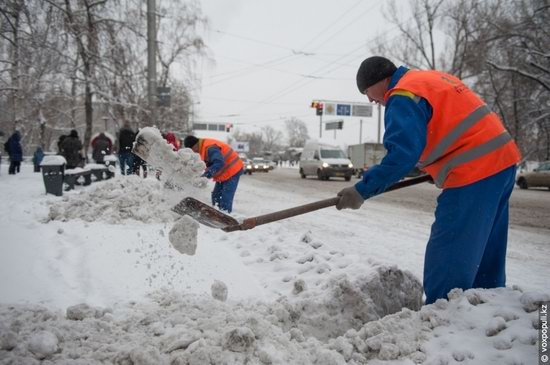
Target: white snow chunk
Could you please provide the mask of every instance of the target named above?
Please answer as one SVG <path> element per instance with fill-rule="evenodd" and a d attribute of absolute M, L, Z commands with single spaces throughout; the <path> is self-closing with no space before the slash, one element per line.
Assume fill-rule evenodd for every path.
<path fill-rule="evenodd" d="M 334 350 L 322 349 L 317 353 L 317 358 L 315 364 L 318 365 L 344 365 L 347 363 L 346 362 L 343 356 Z"/>
<path fill-rule="evenodd" d="M 526 312 L 532 312 L 540 308 L 542 302 L 546 302 L 550 301 L 550 295 L 546 293 L 534 292 L 526 292 L 520 297 L 520 301 L 523 307 Z"/>
<path fill-rule="evenodd" d="M 215 280 L 213 284 L 211 286 L 211 293 L 213 298 L 222 302 L 226 301 L 228 293 L 228 289 L 226 285 L 226 284 L 221 281 L 217 280 Z"/>
<path fill-rule="evenodd" d="M 17 336 L 14 332 L 9 330 L 3 326 L 1 327 L 0 328 L 0 350 L 3 350 L 10 351 L 16 347 L 18 342 Z"/>
<path fill-rule="evenodd" d="M 169 240 L 173 247 L 178 251 L 183 254 L 190 255 L 194 255 L 196 251 L 197 245 L 197 239 L 199 224 L 194 220 L 190 217 L 186 216 L 182 216 L 173 226 L 169 233 Z"/>
<path fill-rule="evenodd" d="M 82 304 L 75 305 L 67 308 L 66 315 L 67 319 L 72 320 L 82 320 L 86 318 L 97 318 L 101 317 L 104 313 L 101 309 L 94 308 L 85 303 L 80 303 Z"/>
<path fill-rule="evenodd" d="M 251 347 L 255 340 L 254 334 L 250 328 L 246 327 L 239 327 L 225 333 L 223 340 L 223 347 L 232 351 L 237 352 L 244 352 L 250 347 Z"/>
<path fill-rule="evenodd" d="M 293 290 L 292 293 L 296 295 L 302 292 L 307 289 L 307 287 L 305 282 L 303 279 L 299 279 L 294 282 Z"/>
<path fill-rule="evenodd" d="M 393 360 L 397 359 L 400 353 L 399 347 L 394 344 L 390 343 L 383 343 L 380 348 L 380 349 L 378 357 L 382 360 Z"/>
<path fill-rule="evenodd" d="M 59 348 L 58 347 L 59 341 L 56 335 L 51 332 L 47 331 L 42 331 L 32 334 L 28 342 L 28 350 L 34 354 L 37 359 L 43 359 L 57 352 Z"/>
<path fill-rule="evenodd" d="M 506 328 L 506 321 L 501 317 L 497 316 L 497 317 L 492 318 L 487 325 L 485 329 L 485 332 L 488 337 L 496 335 Z"/>

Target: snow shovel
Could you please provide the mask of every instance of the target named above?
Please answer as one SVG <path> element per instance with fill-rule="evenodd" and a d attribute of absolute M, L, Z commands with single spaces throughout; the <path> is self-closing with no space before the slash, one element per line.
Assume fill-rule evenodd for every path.
<path fill-rule="evenodd" d="M 340 198 L 336 197 L 323 200 L 267 214 L 255 217 L 247 218 L 241 223 L 234 218 L 222 212 L 217 209 L 191 197 L 186 197 L 171 209 L 181 215 L 188 215 L 200 223 L 209 227 L 221 229 L 227 232 L 231 232 L 239 230 L 246 230 L 251 229 L 257 226 L 303 214 L 328 207 L 336 205 Z M 387 188 L 385 192 L 394 190 L 432 180 L 429 175 L 423 175 L 421 176 L 398 182 Z"/>

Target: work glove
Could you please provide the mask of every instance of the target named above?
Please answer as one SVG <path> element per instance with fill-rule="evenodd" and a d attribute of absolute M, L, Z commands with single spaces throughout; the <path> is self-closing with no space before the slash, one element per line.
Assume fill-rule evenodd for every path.
<path fill-rule="evenodd" d="M 351 186 L 340 191 L 337 195 L 340 199 L 336 205 L 337 210 L 346 209 L 359 209 L 364 202 L 365 199 L 362 197 L 354 186 Z"/>

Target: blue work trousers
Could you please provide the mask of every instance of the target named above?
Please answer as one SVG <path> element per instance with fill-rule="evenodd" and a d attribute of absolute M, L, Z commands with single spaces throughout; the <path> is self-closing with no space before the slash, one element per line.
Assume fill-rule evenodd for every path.
<path fill-rule="evenodd" d="M 226 210 L 229 214 L 232 210 L 232 205 L 235 193 L 238 186 L 239 179 L 243 172 L 243 170 L 241 170 L 229 179 L 225 181 L 221 182 L 216 182 L 214 189 L 212 192 L 212 205 L 217 206 L 222 210 Z"/>
<path fill-rule="evenodd" d="M 457 188 L 444 189 L 438 198 L 435 217 L 425 255 L 424 272 L 424 289 L 426 296 L 426 304 L 430 304 L 441 298 L 447 298 L 447 293 L 454 288 L 468 289 L 473 288 L 493 288 L 506 286 L 505 263 L 507 243 L 509 212 L 509 198 L 512 192 L 515 180 L 516 167 L 512 166 L 494 175 L 469 185 Z"/>

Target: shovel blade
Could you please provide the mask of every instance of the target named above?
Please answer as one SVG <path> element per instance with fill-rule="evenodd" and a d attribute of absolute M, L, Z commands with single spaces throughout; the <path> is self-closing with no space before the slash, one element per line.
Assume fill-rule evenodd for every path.
<path fill-rule="evenodd" d="M 213 228 L 224 229 L 233 226 L 238 226 L 239 222 L 232 217 L 218 210 L 217 209 L 191 197 L 186 197 L 171 209 L 181 215 L 188 215 L 200 223 Z"/>

